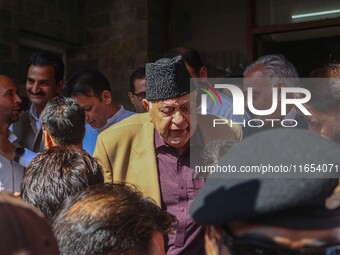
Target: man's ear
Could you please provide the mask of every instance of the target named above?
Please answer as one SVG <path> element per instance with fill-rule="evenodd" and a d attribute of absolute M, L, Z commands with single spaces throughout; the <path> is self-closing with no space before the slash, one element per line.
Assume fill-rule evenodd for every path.
<path fill-rule="evenodd" d="M 145 109 L 147 109 L 148 112 L 150 108 L 149 107 L 149 103 L 145 98 L 144 100 L 143 98 L 142 103 Z"/>
<path fill-rule="evenodd" d="M 199 72 L 199 78 L 208 78 L 208 72 L 206 67 L 204 66 L 202 66 Z"/>
<path fill-rule="evenodd" d="M 110 104 L 112 101 L 111 92 L 107 90 L 104 90 L 101 95 L 101 97 L 105 104 Z"/>
<path fill-rule="evenodd" d="M 44 140 L 45 148 L 48 149 L 52 147 L 54 147 L 54 143 L 53 140 L 49 134 L 44 130 L 43 132 L 43 136 Z"/>
<path fill-rule="evenodd" d="M 128 95 L 130 99 L 132 104 L 133 104 L 133 98 L 134 94 L 132 92 L 128 92 Z"/>

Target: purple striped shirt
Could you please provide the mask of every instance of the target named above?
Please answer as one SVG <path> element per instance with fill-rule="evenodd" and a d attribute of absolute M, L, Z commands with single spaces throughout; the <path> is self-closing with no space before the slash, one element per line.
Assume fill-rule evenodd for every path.
<path fill-rule="evenodd" d="M 197 144 L 193 145 L 194 138 L 199 138 L 197 131 L 191 139 L 191 146 L 186 151 L 179 155 L 176 149 L 164 143 L 164 142 L 157 132 L 155 132 L 155 144 L 157 159 L 159 175 L 162 203 L 162 207 L 177 218 L 178 221 L 177 230 L 169 234 L 167 245 L 166 244 L 167 255 L 185 254 L 196 255 L 201 255 L 205 254 L 204 249 L 204 229 L 193 222 L 189 213 L 189 209 L 198 191 L 204 184 L 204 178 L 193 179 L 193 171 L 190 167 L 190 149 L 192 154 L 194 150 L 199 153 L 201 147 Z"/>

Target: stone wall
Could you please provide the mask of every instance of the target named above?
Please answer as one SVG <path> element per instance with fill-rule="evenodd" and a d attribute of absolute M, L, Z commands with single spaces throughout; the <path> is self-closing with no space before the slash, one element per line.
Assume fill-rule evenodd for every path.
<path fill-rule="evenodd" d="M 83 43 L 83 24 L 84 8 L 81 0 L 68 1 L 66 0 L 12 0 L 0 0 L 0 67 L 1 73 L 11 76 L 17 82 L 19 82 L 19 77 L 22 70 L 20 70 L 20 42 L 24 33 L 44 38 L 45 39 L 69 45 L 79 45 Z"/>
<path fill-rule="evenodd" d="M 25 72 L 23 63 L 27 53 L 23 47 L 22 38 L 27 36 L 38 42 L 42 41 L 44 45 L 36 44 L 36 48 L 42 48 L 50 44 L 64 55 L 67 76 L 75 69 L 81 67 L 90 67 L 99 69 L 109 80 L 112 87 L 114 100 L 131 108 L 127 94 L 129 87 L 129 75 L 137 68 L 144 65 L 152 58 L 158 58 L 161 53 L 160 46 L 161 30 L 156 18 L 151 20 L 158 29 L 149 34 L 150 27 L 148 17 L 150 5 L 152 8 L 151 12 L 156 16 L 161 7 L 156 0 L 102 0 L 98 1 L 92 0 L 0 0 L 0 68 L 1 73 L 11 76 L 21 87 L 21 95 L 25 97 L 24 82 L 20 77 Z"/>
<path fill-rule="evenodd" d="M 80 66 L 88 66 L 97 68 L 108 78 L 111 83 L 113 94 L 113 99 L 119 103 L 123 103 L 129 107 L 129 102 L 127 94 L 129 87 L 129 76 L 133 71 L 147 62 L 148 58 L 147 46 L 148 42 L 147 25 L 147 2 L 143 0 L 117 0 L 111 1 L 87 1 L 85 5 L 84 32 L 84 36 L 85 44 L 80 48 L 69 52 L 69 71 Z"/>

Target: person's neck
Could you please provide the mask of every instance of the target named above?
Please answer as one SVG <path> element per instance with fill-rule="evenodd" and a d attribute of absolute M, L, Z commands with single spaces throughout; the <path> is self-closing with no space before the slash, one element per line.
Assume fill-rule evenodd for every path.
<path fill-rule="evenodd" d="M 0 134 L 6 137 L 7 139 L 9 136 L 9 124 L 5 122 L 0 120 Z"/>
<path fill-rule="evenodd" d="M 45 145 L 47 149 L 49 149 L 53 147 L 59 146 L 63 146 L 62 145 L 57 143 L 53 141 L 52 140 L 52 144 L 49 146 Z M 73 146 L 82 150 L 83 148 L 82 143 L 80 144 L 72 144 Z"/>
<path fill-rule="evenodd" d="M 109 112 L 110 114 L 108 119 L 115 115 L 119 110 L 120 108 L 121 107 L 115 104 L 111 104 L 110 110 Z"/>

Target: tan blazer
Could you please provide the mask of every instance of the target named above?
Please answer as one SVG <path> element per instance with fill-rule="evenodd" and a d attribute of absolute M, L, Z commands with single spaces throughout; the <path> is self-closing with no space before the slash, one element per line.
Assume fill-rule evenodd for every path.
<path fill-rule="evenodd" d="M 136 185 L 145 195 L 154 199 L 159 206 L 161 203 L 161 199 L 155 151 L 154 142 L 154 126 L 147 112 L 142 114 L 136 114 L 112 126 L 98 135 L 94 156 L 103 167 L 105 182 L 127 182 Z M 240 126 L 233 125 L 233 129 L 227 125 L 221 125 L 214 129 L 215 132 L 205 131 L 210 127 L 212 119 L 220 117 L 210 115 L 202 116 L 198 115 L 198 128 L 202 135 L 204 141 L 210 140 L 224 139 L 237 141 L 242 139 L 242 130 Z"/>

